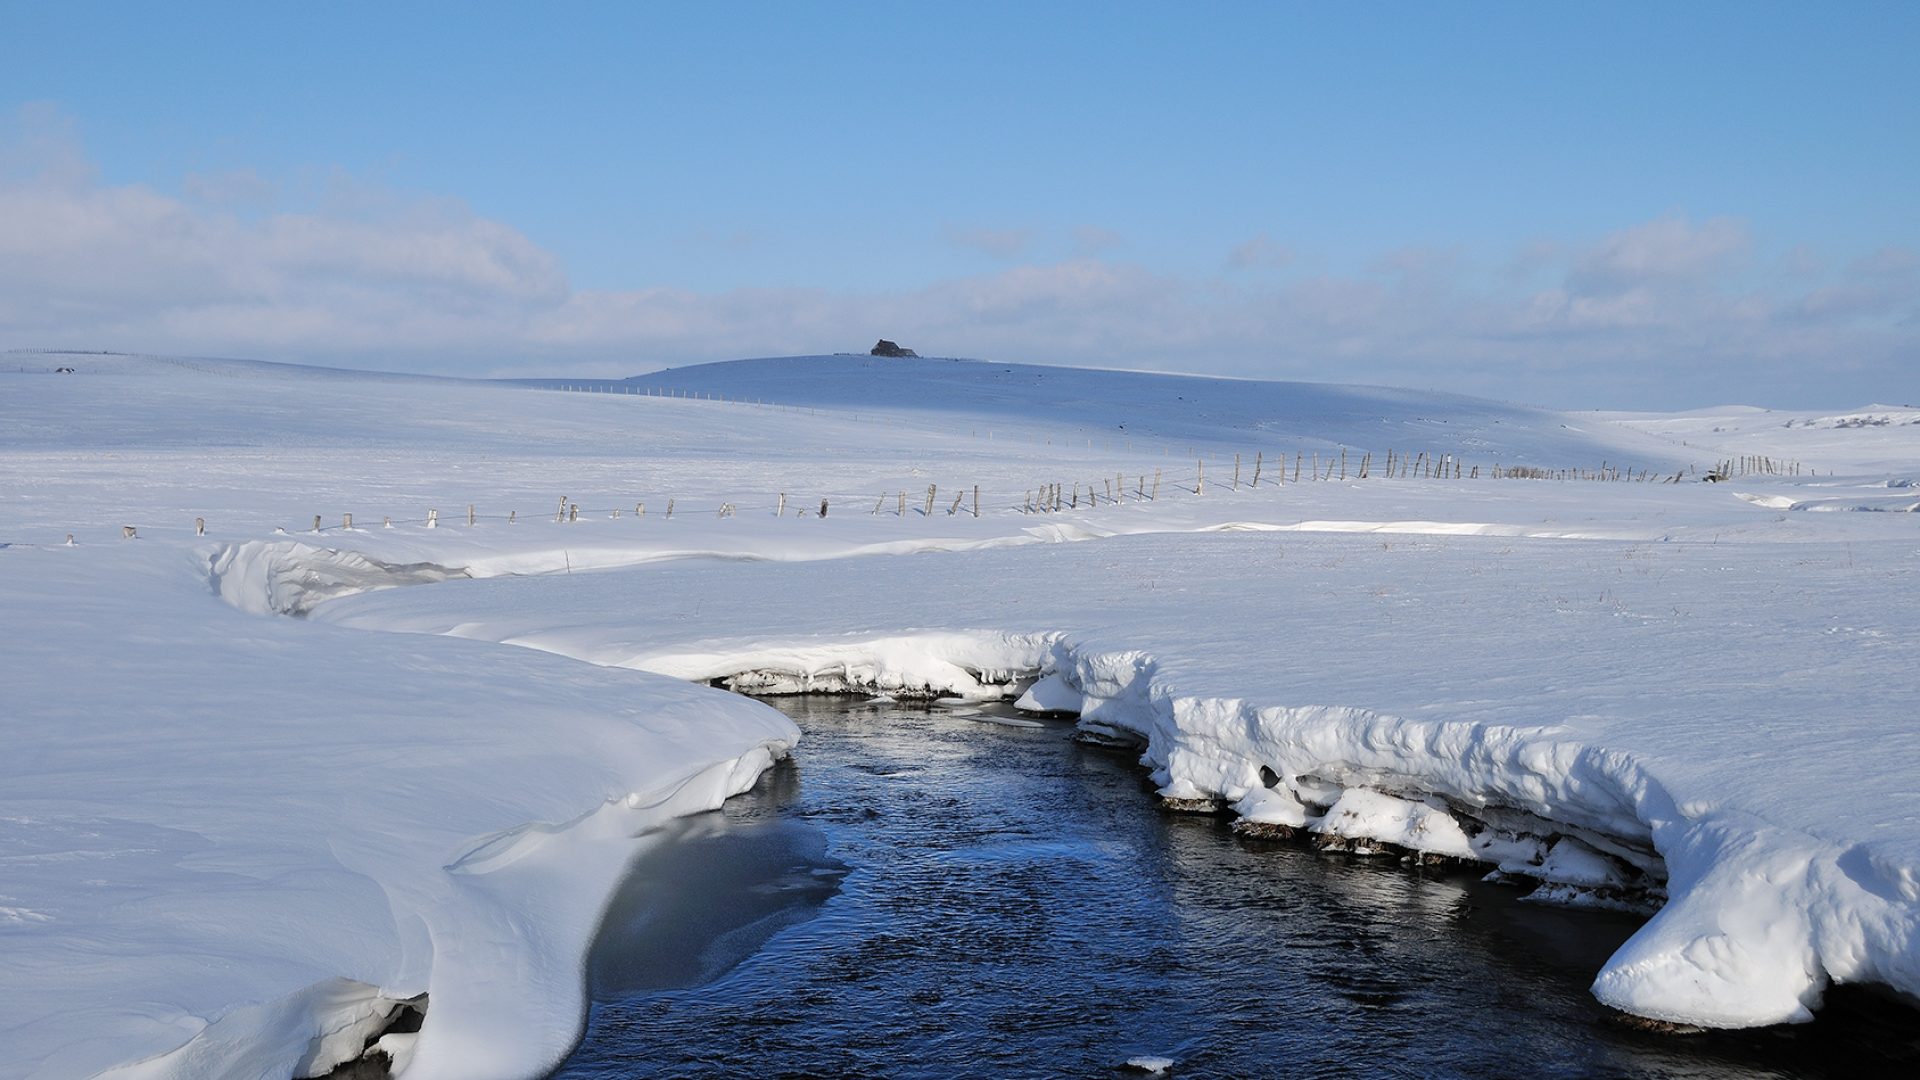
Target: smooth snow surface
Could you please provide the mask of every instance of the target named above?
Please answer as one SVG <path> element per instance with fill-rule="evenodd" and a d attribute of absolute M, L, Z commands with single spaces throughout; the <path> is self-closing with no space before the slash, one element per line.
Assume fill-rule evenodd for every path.
<path fill-rule="evenodd" d="M 1738 1027 L 1806 1018 L 1829 981 L 1872 982 L 1920 995 L 1920 634 L 1902 586 L 1920 569 L 1919 519 L 1905 513 L 1799 513 L 1820 503 L 1899 501 L 1920 475 L 1910 424 L 1730 411 L 1670 418 L 1577 416 L 1408 392 L 849 357 L 744 362 L 642 377 L 618 396 L 215 361 L 79 355 L 76 375 L 0 374 L 0 602 L 10 614 L 0 672 L 9 753 L 0 758 L 0 1076 L 289 1076 L 350 1058 L 406 1000 L 428 995 L 419 1036 L 387 1035 L 412 1077 L 536 1076 L 567 1050 L 581 1022 L 581 959 L 608 892 L 653 825 L 742 791 L 797 733 L 771 709 L 700 685 L 1021 698 L 1023 708 L 1079 713 L 1084 730 L 1135 742 L 1165 796 L 1227 802 L 1248 818 L 1337 840 L 1474 860 L 1577 897 L 1665 905 L 1595 981 L 1608 1005 L 1675 1022 Z M 1494 464 L 1669 477 L 1681 483 L 1467 478 Z M 1800 461 L 1805 472 L 1700 484 L 1697 472 L 1739 454 Z M 1382 477 L 1386 452 L 1462 463 L 1463 478 Z M 1037 488 L 1058 483 L 1062 510 L 1029 513 Z M 648 385 L 729 399 L 647 396 Z"/>

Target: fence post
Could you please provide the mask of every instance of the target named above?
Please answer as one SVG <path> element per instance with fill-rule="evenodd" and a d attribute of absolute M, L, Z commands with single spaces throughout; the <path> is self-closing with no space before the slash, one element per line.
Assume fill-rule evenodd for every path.
<path fill-rule="evenodd" d="M 437 528 L 437 509 L 429 508 L 426 526 L 428 528 Z"/>
<path fill-rule="evenodd" d="M 195 522 L 195 536 L 205 536 L 205 523 L 203 517 L 196 517 Z"/>
<path fill-rule="evenodd" d="M 321 529 L 321 515 L 314 515 L 311 532 L 318 533 Z"/>
<path fill-rule="evenodd" d="M 353 528 L 353 518 L 351 512 L 345 512 L 342 517 L 342 531 L 351 531 Z"/>
<path fill-rule="evenodd" d="M 976 519 L 980 517 L 979 504 L 979 488 L 977 484 L 973 487 L 973 492 L 972 505 L 973 515 Z"/>
<path fill-rule="evenodd" d="M 473 527 L 476 523 L 476 510 L 474 504 L 469 504 L 467 508 L 467 523 L 469 527 Z"/>

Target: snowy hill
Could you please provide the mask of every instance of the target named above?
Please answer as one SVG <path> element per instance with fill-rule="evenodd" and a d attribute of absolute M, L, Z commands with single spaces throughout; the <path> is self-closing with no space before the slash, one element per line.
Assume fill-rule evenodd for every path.
<path fill-rule="evenodd" d="M 1485 463 L 1526 464 L 1550 468 L 1598 468 L 1603 461 L 1630 468 L 1665 468 L 1677 459 L 1670 445 L 1570 414 L 1453 394 L 1367 386 L 1250 380 L 1161 373 L 998 363 L 966 359 L 888 358 L 843 354 L 738 360 L 669 369 L 627 379 L 583 384 L 610 390 L 652 389 L 807 407 L 947 415 L 1010 427 L 1044 425 L 1100 439 L 1122 435 L 1189 445 L 1275 450 L 1428 451 Z M 560 380 L 536 380 L 533 385 L 584 385 Z"/>

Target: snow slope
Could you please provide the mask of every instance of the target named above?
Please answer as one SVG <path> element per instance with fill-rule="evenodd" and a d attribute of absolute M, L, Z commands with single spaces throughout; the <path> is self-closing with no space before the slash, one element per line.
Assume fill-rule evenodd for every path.
<path fill-rule="evenodd" d="M 1920 455 L 1920 407 L 1872 405 L 1845 413 L 1775 410 L 1733 406 L 1671 414 L 1597 413 L 1592 416 L 1668 440 L 1690 452 L 1728 458 L 1755 455 L 1802 462 L 1823 472 L 1834 471 L 1854 477 L 1886 473 L 1888 478 L 1920 483 L 1912 471 Z"/>
<path fill-rule="evenodd" d="M 891 359 L 845 355 L 738 360 L 659 371 L 621 381 L 530 380 L 527 385 L 566 385 L 618 392 L 673 392 L 844 411 L 886 410 L 926 418 L 973 417 L 1004 430 L 1037 424 L 1058 425 L 1085 438 L 1109 439 L 1124 435 L 1145 444 L 1243 449 L 1329 450 L 1387 451 L 1451 453 L 1475 462 L 1597 469 L 1603 460 L 1638 468 L 1662 465 L 1675 458 L 1670 447 L 1603 420 L 1460 395 L 1369 386 L 1267 381 L 1135 371 L 1101 370 L 932 358 Z"/>
<path fill-rule="evenodd" d="M 796 733 L 771 709 L 691 682 L 1034 695 L 1083 714 L 1083 727 L 1137 739 L 1165 795 L 1230 801 L 1249 819 L 1485 861 L 1538 881 L 1672 898 L 1598 978 L 1601 999 L 1650 1017 L 1731 1026 L 1802 1018 L 1831 979 L 1920 991 L 1920 825 L 1911 701 L 1920 700 L 1914 617 L 1890 590 L 1920 563 L 1911 515 L 1792 513 L 1794 502 L 1887 489 L 1885 472 L 1712 484 L 1411 478 L 1225 485 L 1231 456 L 1349 445 L 1357 427 L 1470 432 L 1481 460 L 1587 467 L 1644 460 L 1665 472 L 1718 458 L 1625 430 L 1609 422 L 1453 399 L 1241 383 L 1196 416 L 1169 423 L 1159 385 L 1116 373 L 1062 373 L 1075 392 L 1020 413 L 995 364 L 872 368 L 862 358 L 748 362 L 680 372 L 732 401 L 578 393 L 228 362 L 79 356 L 75 375 L 0 374 L 0 600 L 7 612 L 0 690 L 10 754 L 0 757 L 0 1076 L 139 1075 L 293 1076 L 351 1056 L 400 1001 L 430 994 L 404 1076 L 532 1076 L 567 1049 L 580 1023 L 579 964 L 603 899 L 648 827 L 739 791 Z M 1083 494 L 1087 482 L 1166 472 L 1158 501 Z M 1034 487 L 1073 481 L 1081 507 L 1024 513 Z M 1202 493 L 1184 451 L 1127 424 L 1188 440 L 1210 460 Z M 1913 470 L 1900 445 L 1847 459 Z M 815 380 L 854 401 L 840 408 L 799 396 Z M 944 493 L 983 487 L 979 518 Z M 1327 415 L 1279 403 L 1310 391 Z M 1467 453 L 1442 441 L 1393 449 Z"/>

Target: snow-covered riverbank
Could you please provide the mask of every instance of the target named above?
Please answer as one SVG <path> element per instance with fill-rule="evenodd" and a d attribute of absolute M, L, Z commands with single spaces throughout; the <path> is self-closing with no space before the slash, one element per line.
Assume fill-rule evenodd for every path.
<path fill-rule="evenodd" d="M 1800 502 L 1888 495 L 1920 427 L 1767 426 L 1739 413 L 1741 453 L 1820 451 L 1818 480 L 1755 476 L 1724 485 L 1378 478 L 1223 488 L 1233 454 L 1255 454 L 1417 451 L 1547 467 L 1677 469 L 1719 461 L 1724 449 L 1584 418 L 1458 400 L 1314 390 L 1319 409 L 1261 410 L 1286 389 L 1192 379 L 1161 385 L 1075 372 L 1071 405 L 1025 389 L 966 397 L 967 366 L 874 369 L 786 362 L 804 384 L 867 385 L 844 411 L 747 405 L 768 364 L 685 372 L 733 401 L 572 394 L 241 365 L 117 360 L 74 376 L 10 376 L 0 403 L 0 600 L 12 612 L 3 662 L 9 754 L 0 793 L 0 930 L 11 966 L 0 987 L 9 1029 L 0 1075 L 67 1076 L 146 1059 L 124 1075 L 297 1075 L 349 1055 L 399 1000 L 431 994 L 404 1076 L 535 1075 L 567 1047 L 580 1021 L 579 961 L 605 897 L 648 825 L 739 791 L 796 736 L 770 709 L 688 681 L 876 687 L 981 695 L 1044 673 L 1036 692 L 1105 729 L 1138 737 L 1166 795 L 1231 801 L 1254 818 L 1482 857 L 1543 879 L 1642 875 L 1672 901 L 1599 975 L 1600 998 L 1642 1016 L 1740 1026 L 1802 1018 L 1829 979 L 1920 991 L 1920 748 L 1912 725 L 1920 636 L 1898 590 L 1920 562 L 1910 514 L 1800 514 Z M 1140 477 L 1163 471 L 1164 497 L 1046 515 L 1020 513 L 1022 493 L 1045 483 Z M 983 513 L 871 513 L 876 496 L 986 490 Z M 1191 489 L 1189 449 L 1212 470 L 1205 495 Z M 1193 387 L 1193 415 L 1153 396 Z M 1398 446 L 1360 441 L 1370 415 Z M 333 600 L 371 586 L 453 579 Z M 555 522 L 562 496 L 582 514 Z"/>

